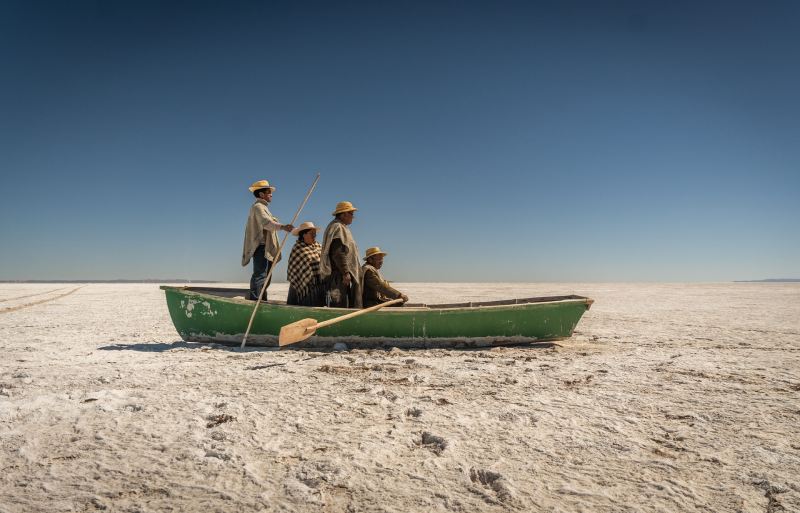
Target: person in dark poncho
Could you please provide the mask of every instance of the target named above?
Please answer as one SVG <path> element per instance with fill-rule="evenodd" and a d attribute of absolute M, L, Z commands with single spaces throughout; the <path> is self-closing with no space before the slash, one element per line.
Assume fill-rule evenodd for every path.
<path fill-rule="evenodd" d="M 290 253 L 287 271 L 287 279 L 290 283 L 287 299 L 287 304 L 305 306 L 324 306 L 324 297 L 325 293 L 320 274 L 320 260 L 322 247 L 315 239 L 318 228 L 311 222 L 305 222 L 292 231 L 298 238 Z"/>
<path fill-rule="evenodd" d="M 362 308 L 361 270 L 358 247 L 349 228 L 354 219 L 354 214 L 357 209 L 348 201 L 343 201 L 338 203 L 333 213 L 334 219 L 328 224 L 323 237 L 320 271 L 326 287 L 326 305 L 330 307 L 347 308 Z"/>

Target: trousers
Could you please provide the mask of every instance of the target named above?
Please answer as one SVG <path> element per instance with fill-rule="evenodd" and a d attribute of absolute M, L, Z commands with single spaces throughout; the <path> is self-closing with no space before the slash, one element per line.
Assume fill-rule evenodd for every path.
<path fill-rule="evenodd" d="M 249 299 L 257 301 L 259 292 L 261 291 L 272 264 L 265 256 L 265 245 L 262 244 L 256 248 L 252 258 L 253 270 L 250 280 L 250 288 Z M 267 300 L 267 291 L 265 287 L 262 297 L 263 302 Z"/>

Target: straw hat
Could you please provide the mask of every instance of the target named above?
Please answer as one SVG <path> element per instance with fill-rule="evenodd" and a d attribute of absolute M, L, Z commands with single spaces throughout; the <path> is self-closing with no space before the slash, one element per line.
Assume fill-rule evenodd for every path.
<path fill-rule="evenodd" d="M 277 189 L 273 186 L 271 186 L 267 180 L 261 180 L 254 182 L 249 188 L 250 192 L 255 192 L 256 190 L 263 189 L 267 188 L 273 190 L 271 191 L 275 191 Z"/>
<path fill-rule="evenodd" d="M 316 232 L 320 229 L 311 222 L 309 221 L 310 222 L 305 222 L 300 225 L 294 229 L 291 233 L 296 236 L 301 232 L 305 230 L 313 230 Z"/>
<path fill-rule="evenodd" d="M 378 247 L 371 247 L 366 250 L 366 255 L 363 260 L 366 260 L 372 256 L 379 255 L 388 255 L 388 253 L 384 252 Z"/>
<path fill-rule="evenodd" d="M 335 216 L 338 214 L 353 211 L 359 210 L 353 206 L 351 202 L 347 201 L 338 202 L 335 211 L 331 214 Z"/>

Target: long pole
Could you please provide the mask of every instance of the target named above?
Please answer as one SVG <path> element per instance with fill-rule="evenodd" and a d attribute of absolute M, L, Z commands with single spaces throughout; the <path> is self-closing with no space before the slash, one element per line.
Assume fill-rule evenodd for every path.
<path fill-rule="evenodd" d="M 245 333 L 240 347 L 244 348 L 256 313 L 260 304 L 262 296 L 270 281 L 271 277 L 286 241 L 288 239 L 289 233 L 287 232 L 280 244 L 276 258 L 274 259 L 257 299 L 257 301 L 252 313 Z M 300 213 L 303 209 L 315 188 L 320 176 L 318 172 L 303 201 L 297 210 L 292 220 L 289 224 L 294 225 Z"/>

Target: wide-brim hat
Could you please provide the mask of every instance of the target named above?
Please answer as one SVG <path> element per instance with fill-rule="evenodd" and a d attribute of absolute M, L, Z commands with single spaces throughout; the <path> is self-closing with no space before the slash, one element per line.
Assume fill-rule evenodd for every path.
<path fill-rule="evenodd" d="M 364 259 L 365 260 L 373 256 L 380 255 L 388 255 L 388 253 L 384 252 L 378 247 L 371 247 L 366 250 L 366 253 Z"/>
<path fill-rule="evenodd" d="M 344 201 L 337 203 L 336 208 L 332 214 L 333 216 L 337 215 L 341 213 L 349 212 L 358 210 L 351 202 L 347 201 Z"/>
<path fill-rule="evenodd" d="M 296 236 L 300 234 L 300 232 L 307 230 L 313 230 L 316 232 L 320 229 L 314 225 L 313 222 L 304 222 L 293 230 L 291 233 Z"/>
<path fill-rule="evenodd" d="M 270 191 L 275 191 L 276 189 L 275 187 L 270 185 L 270 183 L 266 180 L 260 180 L 253 183 L 249 188 L 250 192 L 254 192 L 258 190 L 267 188 L 272 190 Z"/>

